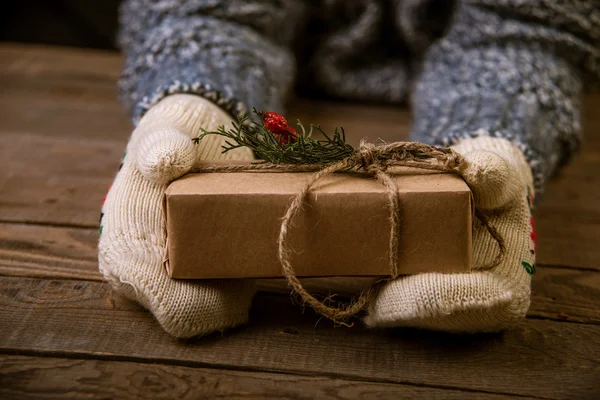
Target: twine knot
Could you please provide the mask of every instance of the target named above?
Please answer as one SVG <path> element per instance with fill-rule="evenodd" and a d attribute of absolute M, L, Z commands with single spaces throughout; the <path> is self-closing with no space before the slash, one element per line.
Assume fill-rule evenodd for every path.
<path fill-rule="evenodd" d="M 371 168 L 376 167 L 380 167 L 381 161 L 379 158 L 380 155 L 376 146 L 363 140 L 360 144 L 358 149 L 356 152 L 356 159 L 355 161 L 358 166 L 366 171 Z"/>

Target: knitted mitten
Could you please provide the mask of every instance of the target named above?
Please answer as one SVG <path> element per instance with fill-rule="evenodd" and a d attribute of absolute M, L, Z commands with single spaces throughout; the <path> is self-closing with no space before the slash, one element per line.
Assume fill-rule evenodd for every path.
<path fill-rule="evenodd" d="M 487 271 L 477 267 L 490 264 L 498 253 L 498 245 L 477 220 L 474 224 L 473 241 L 473 271 L 469 273 L 448 274 L 428 273 L 402 277 L 385 284 L 369 306 L 365 322 L 370 327 L 410 326 L 449 331 L 462 331 L 469 332 L 502 330 L 524 317 L 529 307 L 531 275 L 534 271 L 535 249 L 535 236 L 530 210 L 533 201 L 531 172 L 521 152 L 507 140 L 485 136 L 472 139 L 465 139 L 452 148 L 464 155 L 470 163 L 465 174 L 465 179 L 472 189 L 476 206 L 486 214 L 491 222 L 504 237 L 507 251 L 501 264 Z"/>
<path fill-rule="evenodd" d="M 148 111 L 133 132 L 119 171 L 103 205 L 99 246 L 99 270 L 115 290 L 138 302 L 151 311 L 165 330 L 176 337 L 192 337 L 235 326 L 246 322 L 254 288 L 252 281 L 183 281 L 170 279 L 163 266 L 165 252 L 166 236 L 162 205 L 163 193 L 168 183 L 189 171 L 197 160 L 208 159 L 253 159 L 251 152 L 247 148 L 221 155 L 222 138 L 216 135 L 209 136 L 199 145 L 194 145 L 190 138 L 197 135 L 202 127 L 208 130 L 214 130 L 221 125 L 228 125 L 231 120 L 222 110 L 212 103 L 200 97 L 179 94 L 167 97 Z"/>

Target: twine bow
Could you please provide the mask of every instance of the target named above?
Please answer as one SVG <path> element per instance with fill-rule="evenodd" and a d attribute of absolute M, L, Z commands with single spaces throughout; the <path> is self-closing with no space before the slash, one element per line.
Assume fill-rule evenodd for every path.
<path fill-rule="evenodd" d="M 293 172 L 315 172 L 297 194 L 287 209 L 282 220 L 278 241 L 278 257 L 282 267 L 282 271 L 288 283 L 303 301 L 325 317 L 342 324 L 365 308 L 378 287 L 383 283 L 398 277 L 399 217 L 398 188 L 388 172 L 389 167 L 407 167 L 453 173 L 462 177 L 469 164 L 463 156 L 448 148 L 441 148 L 417 142 L 396 142 L 376 145 L 363 140 L 355 152 L 343 160 L 327 165 L 272 164 L 268 163 L 239 165 L 206 165 L 196 168 L 194 172 L 241 172 L 264 171 Z M 291 223 L 303 206 L 308 194 L 317 181 L 336 172 L 361 172 L 372 175 L 385 187 L 388 200 L 390 226 L 389 253 L 389 277 L 373 285 L 368 289 L 360 293 L 357 299 L 341 307 L 333 307 L 316 298 L 305 289 L 296 275 L 290 260 L 291 253 L 288 236 Z M 503 237 L 482 213 L 476 207 L 475 215 L 497 243 L 500 251 L 491 263 L 479 268 L 488 269 L 497 266 L 503 259 L 505 252 L 505 245 Z"/>

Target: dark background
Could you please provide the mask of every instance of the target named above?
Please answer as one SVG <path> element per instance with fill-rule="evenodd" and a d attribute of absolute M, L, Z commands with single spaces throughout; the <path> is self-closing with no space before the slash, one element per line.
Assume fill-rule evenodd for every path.
<path fill-rule="evenodd" d="M 10 0 L 2 2 L 2 11 L 0 15 L 0 41 L 22 42 L 108 49 L 117 49 L 118 6 L 121 0 Z"/>

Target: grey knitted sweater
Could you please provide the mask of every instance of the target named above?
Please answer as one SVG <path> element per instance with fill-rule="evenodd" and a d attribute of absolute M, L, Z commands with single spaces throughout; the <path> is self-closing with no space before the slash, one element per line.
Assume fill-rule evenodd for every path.
<path fill-rule="evenodd" d="M 449 145 L 463 137 L 486 135 L 508 138 L 522 149 L 532 168 L 538 193 L 545 182 L 578 148 L 580 141 L 580 108 L 583 88 L 600 78 L 600 0 L 308 0 L 127 0 L 122 4 L 120 42 L 126 58 L 120 86 L 123 101 L 132 109 L 134 121 L 165 96 L 175 93 L 193 93 L 212 100 L 234 115 L 254 107 L 281 112 L 292 90 L 341 98 L 395 103 L 411 99 L 414 116 L 411 139 L 432 144 Z"/>

